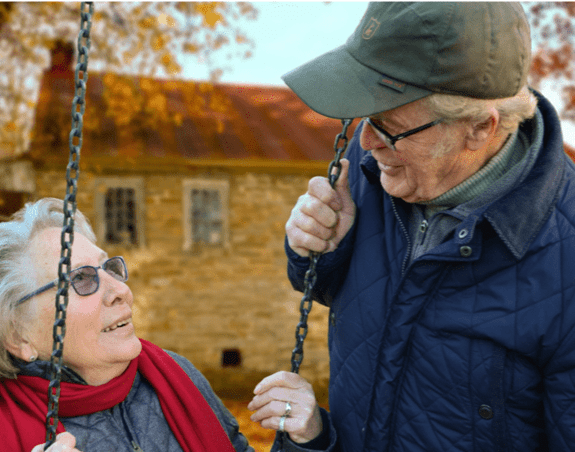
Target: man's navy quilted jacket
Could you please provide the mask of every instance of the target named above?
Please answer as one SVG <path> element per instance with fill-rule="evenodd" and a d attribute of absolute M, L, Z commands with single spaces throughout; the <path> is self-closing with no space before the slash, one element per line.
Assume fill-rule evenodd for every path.
<path fill-rule="evenodd" d="M 350 145 L 350 188 L 358 209 L 354 226 L 336 251 L 322 256 L 318 265 L 318 278 L 314 297 L 330 307 L 329 346 L 331 366 L 330 409 L 341 447 L 344 452 L 489 451 L 575 451 L 575 167 L 564 154 L 559 121 L 553 108 L 545 98 L 539 98 L 539 116 L 544 122 L 543 142 L 536 163 L 522 184 L 481 210 L 469 215 L 446 241 L 406 266 L 408 204 L 384 193 L 378 181 L 368 181 L 360 168 L 360 161 L 371 157 L 359 147 L 357 135 Z M 300 291 L 308 260 L 294 254 L 287 244 L 289 278 Z M 528 120 L 521 126 L 528 129 L 533 124 Z"/>

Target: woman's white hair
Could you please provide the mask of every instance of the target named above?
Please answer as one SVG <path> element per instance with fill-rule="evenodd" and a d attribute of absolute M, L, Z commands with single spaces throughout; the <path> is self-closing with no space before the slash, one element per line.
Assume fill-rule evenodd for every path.
<path fill-rule="evenodd" d="M 424 99 L 425 104 L 432 114 L 443 119 L 446 125 L 459 121 L 465 121 L 473 125 L 477 125 L 486 121 L 490 115 L 489 110 L 493 107 L 497 109 L 500 115 L 499 130 L 510 133 L 516 129 L 521 122 L 532 117 L 535 113 L 537 105 L 537 98 L 525 85 L 515 96 L 508 98 L 485 100 L 456 95 L 434 93 Z"/>
<path fill-rule="evenodd" d="M 62 228 L 64 223 L 63 200 L 52 198 L 44 198 L 32 203 L 28 203 L 11 217 L 9 221 L 0 223 L 0 378 L 15 378 L 18 370 L 13 364 L 11 356 L 4 346 L 8 338 L 25 335 L 26 324 L 34 310 L 33 299 L 17 307 L 16 303 L 20 298 L 37 289 L 35 279 L 30 277 L 30 267 L 34 265 L 32 257 L 29 252 L 29 246 L 33 238 L 41 231 L 53 227 Z M 74 232 L 80 233 L 93 243 L 97 242 L 96 237 L 87 219 L 80 211 L 76 210 L 74 218 Z"/>

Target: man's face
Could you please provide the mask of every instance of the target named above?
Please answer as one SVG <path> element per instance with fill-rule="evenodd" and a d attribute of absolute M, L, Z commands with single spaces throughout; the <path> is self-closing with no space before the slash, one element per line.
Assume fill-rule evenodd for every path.
<path fill-rule="evenodd" d="M 386 146 L 379 132 L 365 122 L 360 137 L 360 144 L 363 149 L 370 151 L 377 162 L 381 172 L 380 181 L 382 186 L 387 193 L 411 203 L 429 201 L 444 193 L 470 176 L 478 169 L 475 160 L 480 155 L 465 149 L 464 128 L 456 123 L 448 126 L 439 124 L 395 142 L 395 151 Z M 423 125 L 438 118 L 432 117 L 425 107 L 423 99 L 371 117 L 377 124 L 394 136 Z"/>

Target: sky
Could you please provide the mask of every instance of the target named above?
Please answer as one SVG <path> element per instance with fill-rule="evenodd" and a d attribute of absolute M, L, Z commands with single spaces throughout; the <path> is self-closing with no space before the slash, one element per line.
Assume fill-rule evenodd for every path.
<path fill-rule="evenodd" d="M 226 83 L 246 83 L 251 84 L 285 86 L 281 78 L 283 74 L 312 59 L 344 43 L 353 32 L 367 8 L 367 2 L 280 2 L 251 2 L 259 12 L 256 20 L 243 20 L 241 28 L 255 44 L 252 57 L 242 60 L 234 60 L 231 64 L 225 60 L 220 61 L 222 66 L 228 65 L 230 69 L 225 71 L 220 81 Z M 191 58 L 184 68 L 184 76 L 199 79 L 207 78 L 206 69 L 198 65 Z"/>
<path fill-rule="evenodd" d="M 343 44 L 355 29 L 367 7 L 368 2 L 341 1 L 325 2 L 297 1 L 293 2 L 279 1 L 271 2 L 252 2 L 259 12 L 256 20 L 246 20 L 240 24 L 241 28 L 255 44 L 252 57 L 245 59 L 215 61 L 215 66 L 225 69 L 219 82 L 281 86 L 286 86 L 280 76 L 314 58 Z M 184 65 L 183 76 L 201 80 L 208 78 L 206 68 L 190 58 Z M 560 110 L 561 105 L 560 90 L 551 84 L 544 84 L 541 88 L 542 93 Z M 575 147 L 575 123 L 563 121 L 563 132 L 565 141 L 570 145 Z"/>

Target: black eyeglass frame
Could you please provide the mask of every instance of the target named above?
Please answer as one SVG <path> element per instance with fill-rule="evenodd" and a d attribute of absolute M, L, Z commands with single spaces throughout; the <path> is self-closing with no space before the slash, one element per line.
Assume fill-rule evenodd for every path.
<path fill-rule="evenodd" d="M 122 282 L 126 282 L 128 279 L 128 272 L 126 264 L 122 256 L 115 256 L 108 259 L 100 266 L 96 267 L 87 265 L 79 267 L 71 271 L 70 274 L 84 268 L 91 268 L 95 270 L 96 286 L 95 290 L 84 294 L 79 293 L 72 281 L 70 284 L 79 296 L 88 296 L 98 291 L 100 279 L 98 273 L 98 269 L 104 269 L 107 263 L 113 260 L 119 260 L 123 267 L 125 275 L 125 279 L 117 279 L 114 275 L 106 272 L 116 279 Z M 30 299 L 56 286 L 60 280 L 56 279 L 25 296 L 19 299 L 16 303 L 17 306 Z"/>
<path fill-rule="evenodd" d="M 387 146 L 394 151 L 396 151 L 395 143 L 400 140 L 409 136 L 427 129 L 436 125 L 442 122 L 442 119 L 438 119 L 431 122 L 418 127 L 396 135 L 394 136 L 392 135 L 381 127 L 373 122 L 372 118 L 366 117 L 365 121 L 377 131 L 381 133 L 383 136 L 382 138 Z"/>

